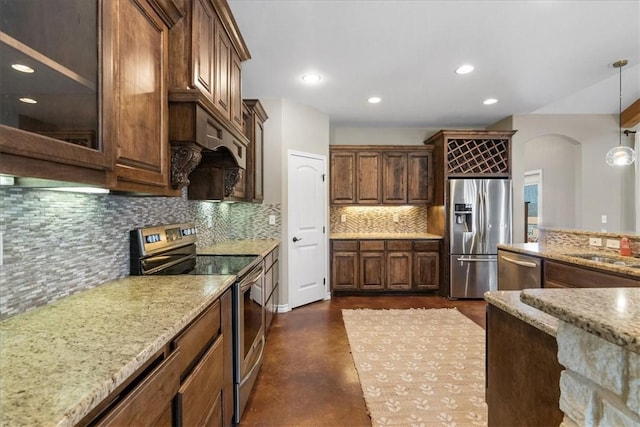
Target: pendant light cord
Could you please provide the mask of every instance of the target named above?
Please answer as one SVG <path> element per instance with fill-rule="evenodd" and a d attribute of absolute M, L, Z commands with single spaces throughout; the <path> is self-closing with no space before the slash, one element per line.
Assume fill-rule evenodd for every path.
<path fill-rule="evenodd" d="M 621 115 L 622 111 L 622 69 L 623 65 L 622 64 L 619 68 L 619 146 L 623 145 L 622 144 L 622 136 L 621 138 L 622 132 L 622 119 Z"/>

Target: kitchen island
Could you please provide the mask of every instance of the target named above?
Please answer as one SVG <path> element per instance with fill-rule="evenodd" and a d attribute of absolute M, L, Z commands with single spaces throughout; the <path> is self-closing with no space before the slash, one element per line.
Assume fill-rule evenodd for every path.
<path fill-rule="evenodd" d="M 117 280 L 0 322 L 0 426 L 75 425 L 81 421 L 132 376 L 145 367 L 179 333 L 226 292 L 235 280 L 235 276 L 133 276 Z"/>
<path fill-rule="evenodd" d="M 489 304 L 489 316 L 487 325 L 488 341 L 487 359 L 489 373 L 496 362 L 527 345 L 532 338 L 530 333 L 513 336 L 519 340 L 511 342 L 511 347 L 500 348 L 492 345 L 491 332 L 494 328 L 505 328 L 505 321 L 490 314 L 497 309 L 511 313 L 516 313 L 523 308 L 523 303 L 530 307 L 525 309 L 536 316 L 520 314 L 518 318 L 525 326 L 533 326 L 541 333 L 545 328 L 535 327 L 540 314 L 553 318 L 557 324 L 554 343 L 550 343 L 549 338 L 553 338 L 553 330 L 545 331 L 548 338 L 538 335 L 533 338 L 538 349 L 546 349 L 543 364 L 560 366 L 559 380 L 553 384 L 546 380 L 549 390 L 559 387 L 560 395 L 556 402 L 566 425 L 609 425 L 632 426 L 640 425 L 640 318 L 640 288 L 612 288 L 608 289 L 530 289 L 508 292 L 488 292 L 485 297 Z M 503 380 L 511 382 L 512 392 L 507 389 L 496 390 L 489 374 L 487 395 L 490 416 L 488 425 L 502 425 L 511 419 L 491 417 L 491 413 L 513 395 L 536 386 L 535 378 L 518 375 L 508 378 L 508 372 L 499 372 Z M 514 412 L 522 421 L 546 412 L 547 408 L 518 404 Z M 521 365 L 521 371 L 529 371 L 528 367 Z M 536 425 L 521 422 L 517 425 Z M 549 424 L 558 424 L 556 419 Z M 553 352 L 555 344 L 558 353 Z M 554 377 L 555 366 L 551 371 Z M 498 396 L 490 396 L 498 392 Z"/>
<path fill-rule="evenodd" d="M 632 278 L 639 281 L 638 286 L 640 286 L 640 268 L 636 267 L 640 262 L 640 258 L 634 257 L 621 257 L 611 250 L 607 251 L 590 247 L 567 245 L 536 243 L 515 243 L 511 244 L 500 244 L 497 248 L 513 252 L 560 262 L 616 275 Z M 585 258 L 586 255 L 598 255 L 609 260 L 611 262 L 603 262 L 596 259 Z"/>

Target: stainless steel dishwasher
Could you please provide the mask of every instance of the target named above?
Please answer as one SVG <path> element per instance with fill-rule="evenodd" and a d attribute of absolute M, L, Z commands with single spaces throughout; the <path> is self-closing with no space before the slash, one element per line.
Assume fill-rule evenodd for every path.
<path fill-rule="evenodd" d="M 530 288 L 542 288 L 542 259 L 540 258 L 506 251 L 498 249 L 498 290 L 518 290 Z"/>

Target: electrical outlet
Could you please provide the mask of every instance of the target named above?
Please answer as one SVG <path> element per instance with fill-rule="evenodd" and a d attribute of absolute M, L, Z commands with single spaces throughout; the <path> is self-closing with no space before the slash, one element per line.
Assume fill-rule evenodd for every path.
<path fill-rule="evenodd" d="M 275 215 L 269 215 L 268 220 L 269 225 L 275 225 L 276 223 L 276 219 Z"/>
<path fill-rule="evenodd" d="M 399 222 L 399 215 L 398 213 L 394 213 L 392 219 L 393 217 L 393 222 Z"/>
<path fill-rule="evenodd" d="M 213 226 L 212 221 L 212 217 L 210 216 L 208 217 L 207 218 L 207 228 L 212 228 Z"/>
<path fill-rule="evenodd" d="M 589 245 L 592 246 L 596 246 L 601 247 L 602 245 L 602 239 L 600 238 L 589 238 Z"/>
<path fill-rule="evenodd" d="M 345 214 L 341 214 L 340 219 L 340 220 L 342 223 L 346 222 L 347 218 L 347 215 Z"/>
<path fill-rule="evenodd" d="M 609 248 L 616 249 L 620 249 L 620 242 L 619 240 L 607 239 L 606 242 L 606 247 Z"/>

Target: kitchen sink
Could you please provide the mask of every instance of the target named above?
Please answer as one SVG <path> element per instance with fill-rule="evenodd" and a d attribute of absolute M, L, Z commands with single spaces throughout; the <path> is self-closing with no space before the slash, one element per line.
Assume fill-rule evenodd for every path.
<path fill-rule="evenodd" d="M 636 259 L 630 260 L 624 260 L 620 258 L 605 256 L 598 254 L 568 254 L 568 256 L 584 259 L 592 261 L 616 265 L 633 268 L 640 268 L 640 260 Z"/>

